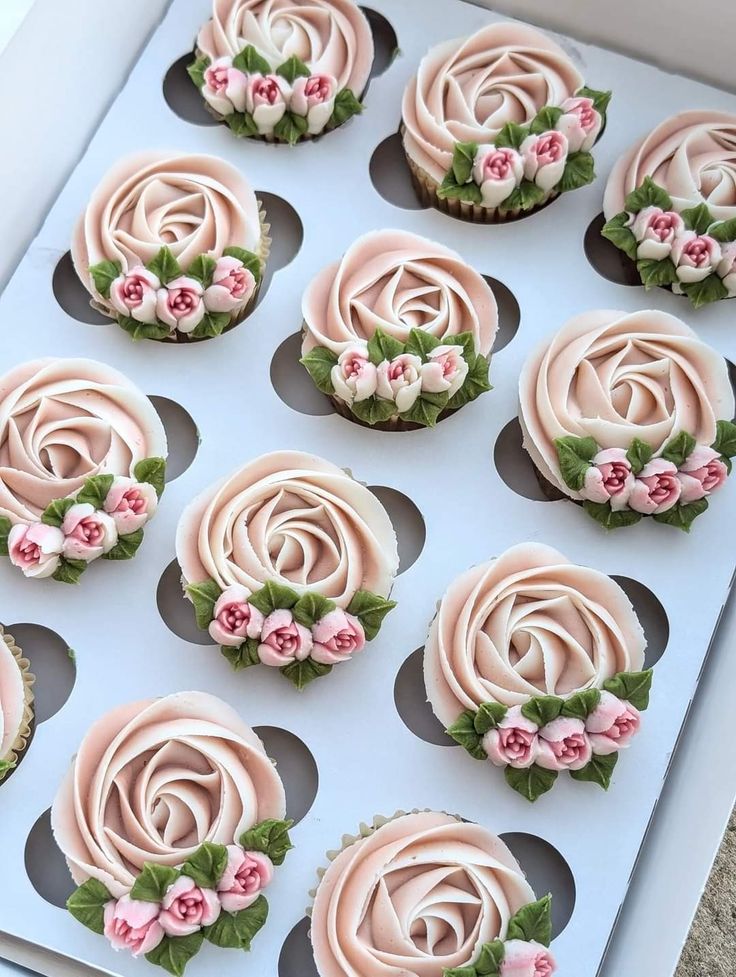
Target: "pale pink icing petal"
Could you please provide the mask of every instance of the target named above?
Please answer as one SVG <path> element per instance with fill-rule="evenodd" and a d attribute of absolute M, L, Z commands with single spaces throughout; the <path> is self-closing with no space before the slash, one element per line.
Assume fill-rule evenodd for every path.
<path fill-rule="evenodd" d="M 716 438 L 716 421 L 734 416 L 734 397 L 723 356 L 700 340 L 684 322 L 669 314 L 654 310 L 629 313 L 602 309 L 574 316 L 550 339 L 544 340 L 527 359 L 520 377 L 520 420 L 524 436 L 524 446 L 545 478 L 574 499 L 582 496 L 565 485 L 559 471 L 555 439 L 566 436 L 593 437 L 601 449 L 628 448 L 635 437 L 647 442 L 658 456 L 668 441 L 682 430 L 691 434 L 699 444 L 710 445 Z"/>
<path fill-rule="evenodd" d="M 373 37 L 367 20 L 354 0 L 227 0 L 213 0 L 213 18 L 204 25 L 198 35 L 197 48 L 213 60 L 225 56 L 235 57 L 248 45 L 253 45 L 274 70 L 294 55 L 307 64 L 313 74 L 331 75 L 337 79 L 337 89 L 350 88 L 358 99 L 367 85 L 374 54 Z"/>
<path fill-rule="evenodd" d="M 643 668 L 645 641 L 643 632 L 629 600 L 616 582 L 601 572 L 575 564 L 551 547 L 537 543 L 525 543 L 512 547 L 495 560 L 472 568 L 454 580 L 442 599 L 425 648 L 424 671 L 427 694 L 435 714 L 446 727 L 452 724 L 463 710 L 476 709 L 484 701 L 497 701 L 509 707 L 522 704 L 537 695 L 567 696 L 581 689 L 601 687 L 604 681 L 622 671 L 636 671 Z"/>
<path fill-rule="evenodd" d="M 284 817 L 286 796 L 280 779 L 260 740 L 232 708 L 212 695 L 198 692 L 186 692 L 118 707 L 97 721 L 88 731 L 54 801 L 51 818 L 54 835 L 77 884 L 92 876 L 102 882 L 114 896 L 122 896 L 146 861 L 178 867 L 205 841 L 226 845 L 236 842 L 241 833 L 262 820 Z"/>
<path fill-rule="evenodd" d="M 674 209 L 678 212 L 705 202 L 716 220 L 727 220 L 736 217 L 736 115 L 717 111 L 695 110 L 681 113 L 665 120 L 630 148 L 615 164 L 607 183 L 604 198 L 604 214 L 609 219 L 625 209 L 625 197 L 641 185 L 646 177 L 650 177 L 671 195 Z"/>
<path fill-rule="evenodd" d="M 200 495 L 184 510 L 177 532 L 177 556 L 185 580 L 195 583 L 211 577 L 223 588 L 239 583 L 253 593 L 271 579 L 300 591 L 315 590 L 345 608 L 359 588 L 387 597 L 398 566 L 396 536 L 385 508 L 369 490 L 336 465 L 315 456 L 295 451 L 283 451 L 261 456 Z"/>
<path fill-rule="evenodd" d="M 399 816 L 343 850 L 329 866 L 317 890 L 311 921 L 311 939 L 319 977 L 440 977 L 445 969 L 469 964 L 477 955 L 482 944 L 505 935 L 510 916 L 536 898 L 520 868 L 504 843 L 483 827 L 439 813 L 427 812 Z"/>
<path fill-rule="evenodd" d="M 404 147 L 410 158 L 436 182 L 441 182 L 450 166 L 455 141 L 473 141 L 480 144 L 491 143 L 507 121 L 526 125 L 544 105 L 559 105 L 581 88 L 583 79 L 564 51 L 552 40 L 533 28 L 517 23 L 503 22 L 488 25 L 468 38 L 448 41 L 433 47 L 422 59 L 416 76 L 410 81 L 403 98 Z"/>
<path fill-rule="evenodd" d="M 392 229 L 370 232 L 355 241 L 340 261 L 324 268 L 306 289 L 302 305 L 306 331 L 303 347 L 305 353 L 315 346 L 325 346 L 338 355 L 356 342 L 370 340 L 377 328 L 405 343 L 412 328 L 422 329 L 438 339 L 465 332 L 473 333 L 477 352 L 487 355 L 492 347 L 498 324 L 497 303 L 487 282 L 455 252 L 440 244 L 406 231 Z"/>
<path fill-rule="evenodd" d="M 25 708 L 25 689 L 22 673 L 0 628 L 0 760 L 6 757 L 17 738 L 22 726 Z"/>
<path fill-rule="evenodd" d="M 167 441 L 162 423 L 149 399 L 125 376 L 109 366 L 92 360 L 48 358 L 21 364 L 0 378 L 0 516 L 6 516 L 14 523 L 36 521 L 51 501 L 69 496 L 81 488 L 86 478 L 99 474 L 132 475 L 135 464 L 147 457 L 167 457 Z"/>
<path fill-rule="evenodd" d="M 118 261 L 124 273 L 131 267 L 149 262 L 165 244 L 170 249 L 185 271 L 200 253 L 220 257 L 227 246 L 236 246 L 258 254 L 262 242 L 258 205 L 253 189 L 239 170 L 219 158 L 206 155 L 175 155 L 159 152 L 146 152 L 125 157 L 113 166 L 96 188 L 75 230 L 72 243 L 72 257 L 77 273 L 87 289 L 113 316 L 117 313 L 95 290 L 89 267 L 103 260 Z"/>

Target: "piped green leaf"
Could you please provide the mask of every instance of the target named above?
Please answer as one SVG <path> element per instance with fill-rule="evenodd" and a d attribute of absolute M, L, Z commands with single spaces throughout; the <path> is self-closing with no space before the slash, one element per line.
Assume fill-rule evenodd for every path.
<path fill-rule="evenodd" d="M 355 401 L 350 408 L 352 412 L 358 419 L 367 424 L 372 425 L 385 422 L 398 413 L 394 402 L 379 397 L 374 395 L 361 401 Z"/>
<path fill-rule="evenodd" d="M 266 898 L 261 894 L 250 906 L 235 913 L 222 911 L 215 923 L 204 928 L 204 936 L 207 941 L 222 948 L 230 948 L 248 951 L 251 946 L 251 941 L 264 925 L 268 916 L 268 904 Z"/>
<path fill-rule="evenodd" d="M 300 116 L 288 110 L 287 110 L 279 121 L 274 127 L 273 133 L 276 138 L 288 143 L 290 145 L 295 145 L 299 140 L 307 132 L 308 126 L 308 119 L 304 116 Z"/>
<path fill-rule="evenodd" d="M 90 878 L 77 888 L 67 900 L 66 907 L 73 917 L 89 929 L 98 934 L 102 935 L 104 931 L 104 910 L 105 904 L 114 898 L 104 885 L 96 879 Z"/>
<path fill-rule="evenodd" d="M 686 209 L 681 212 L 681 216 L 687 228 L 694 231 L 699 235 L 705 234 L 714 221 L 713 216 L 705 203 L 701 203 L 695 207 Z"/>
<path fill-rule="evenodd" d="M 299 599 L 299 594 L 289 587 L 270 579 L 263 587 L 248 598 L 249 603 L 255 607 L 266 616 L 279 609 L 292 609 Z"/>
<path fill-rule="evenodd" d="M 171 327 L 165 324 L 159 322 L 153 323 L 142 323 L 132 317 L 120 315 L 117 318 L 118 325 L 136 342 L 143 339 L 156 340 L 163 340 L 171 334 Z"/>
<path fill-rule="evenodd" d="M 187 270 L 187 275 L 199 281 L 206 290 L 212 283 L 213 275 L 216 264 L 216 260 L 211 256 L 207 254 L 200 254 L 192 263 Z"/>
<path fill-rule="evenodd" d="M 390 361 L 394 359 L 405 351 L 403 343 L 386 333 L 378 326 L 373 335 L 368 342 L 367 348 L 370 362 L 377 366 L 384 361 Z"/>
<path fill-rule="evenodd" d="M 638 438 L 634 438 L 626 454 L 627 459 L 631 467 L 632 471 L 635 475 L 639 474 L 650 460 L 654 451 L 651 446 Z"/>
<path fill-rule="evenodd" d="M 12 524 L 9 518 L 2 516 L 0 519 L 0 556 L 8 556 L 8 538 L 12 528 Z"/>
<path fill-rule="evenodd" d="M 387 614 L 396 607 L 396 602 L 365 590 L 359 590 L 354 595 L 347 608 L 347 612 L 358 618 L 363 626 L 366 639 L 370 641 L 376 637 Z"/>
<path fill-rule="evenodd" d="M 565 700 L 562 709 L 561 714 L 566 717 L 574 718 L 585 720 L 596 709 L 600 702 L 601 696 L 599 689 L 591 688 L 574 694 Z"/>
<path fill-rule="evenodd" d="M 603 688 L 618 698 L 629 702 L 638 710 L 646 710 L 648 706 L 653 674 L 652 669 L 636 672 L 622 672 L 607 680 L 603 684 Z"/>
<path fill-rule="evenodd" d="M 406 343 L 405 352 L 419 356 L 426 363 L 429 357 L 429 353 L 442 343 L 439 339 L 425 330 L 412 328 Z"/>
<path fill-rule="evenodd" d="M 204 938 L 204 931 L 200 930 L 192 934 L 182 937 L 173 937 L 165 936 L 161 943 L 153 950 L 145 954 L 146 961 L 162 967 L 175 977 L 182 977 L 188 961 L 199 952 Z"/>
<path fill-rule="evenodd" d="M 490 729 L 496 728 L 505 717 L 507 713 L 507 707 L 497 702 L 484 702 L 479 707 L 474 716 L 473 724 L 476 732 L 481 736 L 485 735 Z"/>
<path fill-rule="evenodd" d="M 716 427 L 716 439 L 712 445 L 713 449 L 717 451 L 726 458 L 730 458 L 736 455 L 736 424 L 730 421 L 722 420 L 718 420 Z"/>
<path fill-rule="evenodd" d="M 257 639 L 248 638 L 241 645 L 236 647 L 230 646 L 221 646 L 221 653 L 228 661 L 236 672 L 243 669 L 260 663 L 258 652 L 259 643 Z"/>
<path fill-rule="evenodd" d="M 681 431 L 666 444 L 662 452 L 662 457 L 667 460 L 680 467 L 695 448 L 696 444 L 695 438 L 686 431 Z"/>
<path fill-rule="evenodd" d="M 266 854 L 277 867 L 282 864 L 289 850 L 293 848 L 288 832 L 293 825 L 293 820 L 267 819 L 248 830 L 240 836 L 239 843 L 246 851 L 254 851 Z"/>
<path fill-rule="evenodd" d="M 598 451 L 598 446 L 594 438 L 590 437 L 581 438 L 572 436 L 567 436 L 555 439 L 555 443 L 561 475 L 566 485 L 575 491 L 580 491 L 584 485 L 586 472 L 590 468 L 592 459 Z"/>
<path fill-rule="evenodd" d="M 625 211 L 635 214 L 649 206 L 656 206 L 667 211 L 672 210 L 672 201 L 668 193 L 654 182 L 648 175 L 637 189 L 628 194 L 625 201 Z"/>
<path fill-rule="evenodd" d="M 609 503 L 600 503 L 584 500 L 583 507 L 587 514 L 607 530 L 636 525 L 642 518 L 641 514 L 630 509 L 613 510 Z"/>
<path fill-rule="evenodd" d="M 89 272 L 92 277 L 96 290 L 103 298 L 108 299 L 113 281 L 121 275 L 122 269 L 121 262 L 105 260 L 94 265 L 90 266 Z"/>
<path fill-rule="evenodd" d="M 162 495 L 165 487 L 166 465 L 165 459 L 158 457 L 151 457 L 142 460 L 135 465 L 133 473 L 134 477 L 137 481 L 151 484 L 154 488 L 159 499 Z"/>
<path fill-rule="evenodd" d="M 583 85 L 575 94 L 579 97 L 585 97 L 590 98 L 593 102 L 594 107 L 601 115 L 605 116 L 613 93 L 610 90 L 606 91 L 596 90 Z"/>
<path fill-rule="evenodd" d="M 158 277 L 162 284 L 166 284 L 183 274 L 181 267 L 171 251 L 167 246 L 163 246 L 152 260 L 147 263 L 146 268 Z"/>
<path fill-rule="evenodd" d="M 720 243 L 729 243 L 736 240 L 736 217 L 725 221 L 720 221 L 712 225 L 709 230 L 708 234 Z"/>
<path fill-rule="evenodd" d="M 323 393 L 329 396 L 334 395 L 334 388 L 331 377 L 332 370 L 337 364 L 338 359 L 333 352 L 325 347 L 316 346 L 305 354 L 300 360 L 301 364 L 306 368 L 318 389 Z"/>
<path fill-rule="evenodd" d="M 176 880 L 179 876 L 179 871 L 175 868 L 157 863 L 145 862 L 142 869 L 136 879 L 130 893 L 132 899 L 149 902 L 161 902 L 168 889 Z"/>
<path fill-rule="evenodd" d="M 214 607 L 222 592 L 220 587 L 212 578 L 201 582 L 187 585 L 185 590 L 193 604 L 198 628 L 206 631 L 214 617 Z"/>
<path fill-rule="evenodd" d="M 470 141 L 468 142 L 456 142 L 453 149 L 453 158 L 451 166 L 451 171 L 457 185 L 463 185 L 471 182 L 475 158 L 478 151 L 478 144 L 474 142 Z"/>
<path fill-rule="evenodd" d="M 527 179 L 523 179 L 519 185 L 511 193 L 500 205 L 500 209 L 505 212 L 518 210 L 527 211 L 538 205 L 543 199 L 545 195 L 545 191 L 533 182 Z"/>
<path fill-rule="evenodd" d="M 286 79 L 292 86 L 297 77 L 309 77 L 311 74 L 309 67 L 295 55 L 293 55 L 277 68 L 275 73 Z"/>
<path fill-rule="evenodd" d="M 630 217 L 628 213 L 624 211 L 615 216 L 605 223 L 601 231 L 602 236 L 608 240 L 631 259 L 636 261 L 638 244 L 629 224 Z"/>
<path fill-rule="evenodd" d="M 256 282 L 259 282 L 262 274 L 262 263 L 258 255 L 251 251 L 235 246 L 229 246 L 223 250 L 223 257 L 232 257 L 240 261 L 247 270 L 251 272 Z"/>
<path fill-rule="evenodd" d="M 541 728 L 561 715 L 564 703 L 564 699 L 554 696 L 538 696 L 532 698 L 521 707 L 521 711 L 524 716 Z"/>
<path fill-rule="evenodd" d="M 513 122 L 507 122 L 499 132 L 494 141 L 495 145 L 500 148 L 508 147 L 518 150 L 529 133 L 528 128 Z"/>
<path fill-rule="evenodd" d="M 504 770 L 504 774 L 507 784 L 532 803 L 553 787 L 558 775 L 556 771 L 551 771 L 534 764 L 529 767 L 523 769 L 507 766 Z"/>
<path fill-rule="evenodd" d="M 678 503 L 667 511 L 654 514 L 652 518 L 657 522 L 675 527 L 689 533 L 694 520 L 707 510 L 709 504 L 706 497 L 686 504 Z"/>
<path fill-rule="evenodd" d="M 193 62 L 187 66 L 187 72 L 192 81 L 199 90 L 204 86 L 205 82 L 204 74 L 211 63 L 211 59 L 205 55 L 201 55 Z"/>
<path fill-rule="evenodd" d="M 643 285 L 648 289 L 654 287 L 673 285 L 677 280 L 675 265 L 670 258 L 666 257 L 662 259 L 637 259 L 637 268 Z"/>
<path fill-rule="evenodd" d="M 86 570 L 89 564 L 82 560 L 69 559 L 62 557 L 57 568 L 52 577 L 55 581 L 73 585 L 78 583 L 82 575 Z"/>
<path fill-rule="evenodd" d="M 561 179 L 556 188 L 561 193 L 571 191 L 592 183 L 595 179 L 594 158 L 589 152 L 580 151 L 568 154 Z"/>
<path fill-rule="evenodd" d="M 596 783 L 605 790 L 609 788 L 614 769 L 618 760 L 618 753 L 613 753 L 606 755 L 593 755 L 589 763 L 579 770 L 570 770 L 571 777 L 578 781 Z"/>
<path fill-rule="evenodd" d="M 527 942 L 536 942 L 548 947 L 552 940 L 551 919 L 551 895 L 548 895 L 537 901 L 526 905 L 516 912 L 509 921 L 506 934 L 506 940 L 521 940 Z"/>
<path fill-rule="evenodd" d="M 198 339 L 213 338 L 219 336 L 226 330 L 233 320 L 232 314 L 227 312 L 206 312 L 201 320 L 190 334 L 193 339 Z"/>
<path fill-rule="evenodd" d="M 410 409 L 401 413 L 400 417 L 406 422 L 419 424 L 426 427 L 434 427 L 443 411 L 447 406 L 450 398 L 446 392 L 434 394 L 423 393 L 417 398 Z"/>
<path fill-rule="evenodd" d="M 199 887 L 211 889 L 215 889 L 225 869 L 228 859 L 228 853 L 225 845 L 205 841 L 185 862 L 181 868 L 181 874 L 192 878 Z"/>
<path fill-rule="evenodd" d="M 307 592 L 299 597 L 299 599 L 292 609 L 292 613 L 296 621 L 305 627 L 310 628 L 329 613 L 335 609 L 337 605 L 332 601 L 317 592 Z"/>
<path fill-rule="evenodd" d="M 121 560 L 128 560 L 134 557 L 142 542 L 144 537 L 144 532 L 143 527 L 129 534 L 119 535 L 116 544 L 106 554 L 102 554 L 104 559 L 116 561 Z"/>
<path fill-rule="evenodd" d="M 316 679 L 323 677 L 330 673 L 333 667 L 332 665 L 317 662 L 311 658 L 300 661 L 294 661 L 285 666 L 280 669 L 282 675 L 290 681 L 298 691 L 302 691 L 308 685 Z"/>
<path fill-rule="evenodd" d="M 253 45 L 247 45 L 233 60 L 233 67 L 245 74 L 258 74 L 267 75 L 271 73 L 271 67 L 269 63 L 257 50 Z"/>
<path fill-rule="evenodd" d="M 560 117 L 564 114 L 562 108 L 556 106 L 548 105 L 539 110 L 539 111 L 532 121 L 529 128 L 531 133 L 537 135 L 555 129 Z"/>
<path fill-rule="evenodd" d="M 476 729 L 475 724 L 475 713 L 469 709 L 459 715 L 455 722 L 446 729 L 447 734 L 466 750 L 473 758 L 484 761 L 487 757 L 482 745 L 482 737 Z"/>
<path fill-rule="evenodd" d="M 694 308 L 699 308 L 728 297 L 728 290 L 718 274 L 712 273 L 700 282 L 688 283 L 681 283 L 682 291 L 686 294 Z"/>
<path fill-rule="evenodd" d="M 95 510 L 99 510 L 103 509 L 105 501 L 114 480 L 114 476 L 110 474 L 103 474 L 94 476 L 86 479 L 81 489 L 78 493 L 75 500 L 78 503 L 91 504 Z"/>
<path fill-rule="evenodd" d="M 226 123 L 235 136 L 243 138 L 258 136 L 259 134 L 258 128 L 251 114 L 246 112 L 238 112 L 236 111 L 224 117 Z"/>
<path fill-rule="evenodd" d="M 68 498 L 53 500 L 45 509 L 41 516 L 41 520 L 44 524 L 60 528 L 68 511 L 76 502 L 75 498 L 68 497 Z"/>
<path fill-rule="evenodd" d="M 360 101 L 349 88 L 344 88 L 337 93 L 333 110 L 328 123 L 329 128 L 335 128 L 343 124 L 356 114 L 362 113 L 363 109 L 363 105 Z"/>

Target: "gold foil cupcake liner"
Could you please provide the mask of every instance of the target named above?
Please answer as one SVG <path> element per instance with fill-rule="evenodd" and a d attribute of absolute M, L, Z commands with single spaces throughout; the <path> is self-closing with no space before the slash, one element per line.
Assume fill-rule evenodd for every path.
<path fill-rule="evenodd" d="M 0 624 L 0 637 L 12 654 L 21 673 L 24 689 L 24 709 L 18 733 L 8 752 L 1 759 L 10 763 L 11 767 L 4 771 L 0 770 L 0 785 L 9 771 L 15 766 L 26 748 L 31 731 L 34 716 L 33 705 L 34 699 L 32 687 L 35 681 L 35 676 L 31 673 L 29 660 L 23 657 L 21 649 L 17 646 L 13 637 L 5 631 Z"/>

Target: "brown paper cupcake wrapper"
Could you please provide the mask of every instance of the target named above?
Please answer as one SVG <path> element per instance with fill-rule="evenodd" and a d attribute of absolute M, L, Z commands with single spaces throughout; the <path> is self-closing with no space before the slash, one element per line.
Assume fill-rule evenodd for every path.
<path fill-rule="evenodd" d="M 438 812 L 434 809 L 425 808 L 406 811 L 398 809 L 392 816 L 375 815 L 369 824 L 361 821 L 356 834 L 346 834 L 342 836 L 340 848 L 328 850 L 325 856 L 330 864 L 344 851 L 360 841 L 365 839 L 390 822 L 410 814 L 429 813 L 442 813 L 459 821 L 464 820 L 458 815 L 443 811 Z M 329 865 L 317 868 L 318 885 L 307 892 L 311 902 L 306 911 L 306 915 L 310 917 L 319 884 L 324 876 Z"/>
<path fill-rule="evenodd" d="M 9 762 L 12 766 L 4 771 L 0 769 L 0 785 L 4 778 L 17 763 L 26 748 L 31 733 L 31 729 L 34 716 L 33 707 L 34 698 L 32 687 L 35 681 L 35 676 L 31 673 L 29 660 L 23 657 L 22 651 L 15 643 L 14 639 L 0 625 L 0 638 L 6 645 L 15 659 L 22 676 L 24 688 L 24 710 L 19 730 L 15 740 L 11 745 L 9 751 L 0 759 Z"/>
<path fill-rule="evenodd" d="M 439 184 L 422 169 L 409 155 L 405 154 L 411 174 L 413 186 L 421 203 L 426 207 L 432 207 L 459 219 L 475 223 L 502 223 L 529 216 L 547 205 L 560 194 L 555 190 L 549 191 L 537 205 L 529 210 L 523 211 L 519 208 L 504 210 L 497 208 L 489 208 L 455 198 L 442 198 L 437 195 Z"/>

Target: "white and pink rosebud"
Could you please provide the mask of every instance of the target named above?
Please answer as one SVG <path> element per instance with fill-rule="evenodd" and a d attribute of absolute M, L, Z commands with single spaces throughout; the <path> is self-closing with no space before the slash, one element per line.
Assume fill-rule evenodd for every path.
<path fill-rule="evenodd" d="M 132 899 L 127 893 L 120 898 L 106 903 L 103 912 L 104 934 L 114 950 L 128 950 L 135 957 L 146 954 L 156 948 L 164 938 L 165 932 L 159 920 L 160 908 L 159 903 Z"/>
<path fill-rule="evenodd" d="M 223 910 L 230 913 L 236 913 L 248 907 L 257 899 L 259 894 L 271 881 L 273 874 L 273 863 L 268 856 L 260 852 L 246 851 L 236 845 L 227 845 L 228 858 L 226 866 L 217 886 L 217 892 Z"/>
<path fill-rule="evenodd" d="M 284 115 L 289 105 L 291 90 L 285 79 L 278 75 L 270 75 L 255 74 L 248 76 L 245 97 L 245 109 L 251 115 L 260 135 L 270 135 L 275 127 Z"/>
<path fill-rule="evenodd" d="M 377 367 L 377 394 L 384 399 L 395 401 L 398 413 L 406 412 L 412 407 L 421 393 L 422 383 L 422 362 L 419 356 L 404 352 L 391 361 L 384 361 Z"/>
<path fill-rule="evenodd" d="M 348 405 L 368 399 L 377 391 L 377 368 L 369 359 L 367 347 L 355 345 L 347 348 L 340 355 L 337 363 L 331 370 L 330 378 L 337 397 Z"/>
<path fill-rule="evenodd" d="M 232 66 L 232 59 L 226 56 L 214 60 L 204 72 L 204 84 L 201 90 L 201 94 L 210 106 L 220 115 L 227 116 L 236 111 L 245 112 L 246 92 L 248 80 L 245 74 Z"/>
<path fill-rule="evenodd" d="M 680 499 L 682 488 L 677 468 L 674 464 L 662 458 L 655 458 L 646 464 L 636 478 L 628 499 L 628 506 L 635 511 L 645 514 L 652 515 L 664 512 L 672 508 Z"/>
<path fill-rule="evenodd" d="M 198 886 L 192 878 L 181 874 L 168 888 L 161 903 L 159 922 L 166 935 L 172 937 L 186 936 L 214 923 L 220 915 L 221 904 L 217 894 L 214 890 Z"/>
<path fill-rule="evenodd" d="M 670 257 L 675 265 L 678 281 L 685 283 L 693 283 L 701 281 L 715 271 L 722 258 L 721 247 L 718 241 L 706 234 L 700 235 L 691 230 L 686 230 L 677 235 L 673 243 Z"/>
<path fill-rule="evenodd" d="M 114 280 L 111 285 L 109 299 L 111 304 L 118 313 L 144 323 L 156 323 L 157 292 L 161 285 L 159 278 L 153 273 L 141 265 L 136 265 Z"/>
<path fill-rule="evenodd" d="M 58 568 L 64 545 L 64 535 L 59 528 L 38 522 L 30 525 L 18 524 L 11 528 L 8 538 L 8 553 L 11 563 L 20 569 L 27 578 L 45 578 L 51 576 Z"/>
<path fill-rule="evenodd" d="M 670 256 L 675 238 L 684 232 L 685 226 L 682 218 L 676 211 L 664 211 L 661 207 L 651 206 L 643 209 L 635 216 L 631 224 L 631 230 L 638 243 L 637 248 L 637 257 L 643 259 L 661 260 Z"/>
<path fill-rule="evenodd" d="M 596 110 L 592 99 L 585 97 L 572 97 L 565 100 L 561 106 L 563 113 L 556 124 L 556 130 L 564 134 L 568 140 L 568 152 L 588 151 L 592 148 L 601 130 L 603 121 L 601 114 Z"/>
<path fill-rule="evenodd" d="M 312 626 L 313 647 L 310 656 L 319 663 L 332 665 L 348 660 L 354 654 L 362 650 L 365 644 L 365 634 L 361 622 L 354 616 L 336 607 Z"/>
<path fill-rule="evenodd" d="M 619 510 L 626 507 L 635 479 L 630 464 L 623 449 L 612 448 L 600 451 L 594 456 L 585 474 L 585 479 L 581 494 L 584 499 L 600 503 L 610 502 L 612 509 Z"/>
<path fill-rule="evenodd" d="M 504 953 L 499 970 L 499 977 L 553 977 L 557 969 L 555 961 L 549 949 L 536 941 L 510 940 L 504 943 Z"/>
<path fill-rule="evenodd" d="M 213 611 L 213 618 L 208 629 L 213 640 L 222 646 L 238 647 L 248 638 L 254 639 L 260 637 L 265 618 L 261 611 L 248 602 L 251 593 L 243 585 L 232 584 L 222 593 L 215 604 Z"/>
<path fill-rule="evenodd" d="M 428 362 L 423 364 L 421 368 L 421 387 L 423 391 L 435 393 L 447 392 L 450 398 L 461 388 L 468 374 L 468 365 L 463 356 L 461 347 L 453 344 L 436 346 L 428 355 Z"/>
<path fill-rule="evenodd" d="M 260 661 L 265 665 L 281 667 L 292 662 L 305 660 L 311 654 L 313 643 L 312 632 L 294 619 L 291 611 L 287 609 L 277 609 L 266 617 L 261 632 L 258 653 Z"/>
<path fill-rule="evenodd" d="M 174 330 L 184 333 L 191 333 L 202 320 L 206 311 L 203 299 L 203 286 L 197 279 L 182 275 L 169 282 L 167 286 L 159 290 L 157 294 L 157 315 L 160 320 Z"/>
<path fill-rule="evenodd" d="M 333 76 L 325 74 L 316 74 L 308 77 L 299 77 L 294 81 L 291 93 L 290 108 L 295 114 L 307 118 L 309 134 L 316 135 L 323 131 L 333 113 L 337 89 L 337 80 Z"/>
<path fill-rule="evenodd" d="M 524 163 L 520 154 L 514 148 L 497 148 L 493 145 L 485 146 L 481 145 L 475 157 L 473 169 L 473 180 L 480 187 L 483 205 L 488 208 L 494 208 L 507 198 L 520 183 L 524 175 Z"/>
<path fill-rule="evenodd" d="M 607 755 L 629 746 L 632 739 L 639 731 L 641 719 L 639 711 L 627 701 L 620 699 L 611 693 L 603 690 L 599 704 L 588 716 L 584 723 L 594 754 Z"/>
<path fill-rule="evenodd" d="M 555 771 L 582 769 L 592 758 L 592 747 L 583 720 L 561 716 L 548 723 L 539 730 L 538 750 L 536 763 L 544 768 Z"/>
<path fill-rule="evenodd" d="M 545 192 L 551 191 L 561 180 L 567 159 L 568 149 L 567 138 L 562 132 L 551 130 L 538 135 L 529 135 L 522 143 L 520 149 L 524 164 L 524 175 L 527 179 L 532 181 Z"/>
<path fill-rule="evenodd" d="M 118 540 L 118 531 L 113 517 L 102 511 L 96 510 L 91 503 L 76 503 L 69 508 L 64 517 L 61 528 L 64 537 L 63 548 L 64 557 L 71 560 L 93 561 L 111 550 Z"/>
<path fill-rule="evenodd" d="M 119 535 L 126 535 L 136 532 L 155 514 L 158 506 L 158 497 L 155 489 L 150 483 L 140 483 L 128 477 L 116 476 L 103 504 L 104 511 L 113 519 Z"/>
<path fill-rule="evenodd" d="M 206 309 L 213 312 L 222 313 L 229 313 L 242 308 L 249 302 L 256 289 L 256 280 L 251 271 L 245 267 L 239 259 L 229 256 L 224 256 L 217 260 L 213 274 L 212 283 L 204 292 L 203 298 Z"/>
<path fill-rule="evenodd" d="M 717 273 L 722 280 L 724 285 L 728 291 L 730 297 L 736 296 L 736 242 L 731 242 L 721 246 L 721 258 L 716 269 Z"/>
<path fill-rule="evenodd" d="M 538 751 L 538 726 L 524 716 L 518 704 L 509 708 L 506 714 L 497 727 L 488 731 L 483 738 L 483 747 L 490 761 L 497 766 L 510 766 L 518 768 L 526 768 L 535 763 Z"/>
<path fill-rule="evenodd" d="M 680 502 L 687 503 L 703 498 L 720 488 L 728 476 L 728 469 L 721 456 L 713 448 L 701 445 L 697 445 L 679 468 L 678 475 L 681 486 Z"/>

